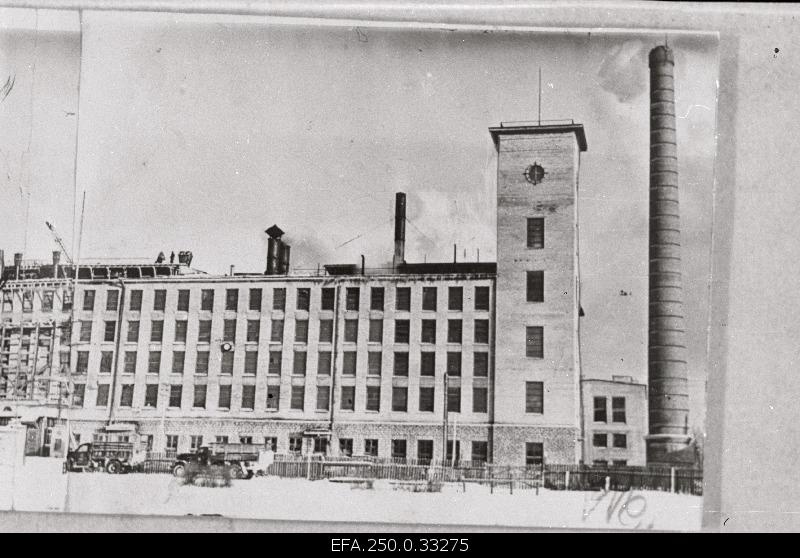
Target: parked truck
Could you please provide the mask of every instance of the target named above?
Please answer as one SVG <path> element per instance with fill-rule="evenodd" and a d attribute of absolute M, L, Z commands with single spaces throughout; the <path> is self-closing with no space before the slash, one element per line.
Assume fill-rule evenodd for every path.
<path fill-rule="evenodd" d="M 265 473 L 268 466 L 272 461 L 272 452 L 266 452 L 262 446 L 250 444 L 227 444 L 211 444 L 201 447 L 195 452 L 178 454 L 172 468 L 172 473 L 176 476 L 183 476 L 188 468 L 192 466 L 213 466 L 224 467 L 233 479 L 248 479 L 259 473 Z"/>
<path fill-rule="evenodd" d="M 67 471 L 105 471 L 112 474 L 124 473 L 138 469 L 144 461 L 146 456 L 146 449 L 143 445 L 134 425 L 120 425 L 116 424 L 107 426 L 94 433 L 92 441 L 81 444 L 67 453 L 66 466 Z"/>

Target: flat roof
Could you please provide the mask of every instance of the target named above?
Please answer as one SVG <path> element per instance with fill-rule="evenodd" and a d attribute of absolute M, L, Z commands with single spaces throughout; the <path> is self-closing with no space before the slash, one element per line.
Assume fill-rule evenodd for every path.
<path fill-rule="evenodd" d="M 587 143 L 583 125 L 577 124 L 570 120 L 565 121 L 549 122 L 515 122 L 503 123 L 498 127 L 490 127 L 489 131 L 496 147 L 498 143 L 500 135 L 528 135 L 543 134 L 566 133 L 574 133 L 578 142 L 580 151 L 584 152 L 587 151 Z"/>

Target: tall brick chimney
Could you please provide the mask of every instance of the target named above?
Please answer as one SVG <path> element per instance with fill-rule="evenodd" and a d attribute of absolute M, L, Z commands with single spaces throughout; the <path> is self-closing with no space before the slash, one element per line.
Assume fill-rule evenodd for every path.
<path fill-rule="evenodd" d="M 679 199 L 676 129 L 674 98 L 673 53 L 667 46 L 658 46 L 649 53 L 650 83 L 650 176 L 649 261 L 649 320 L 648 353 L 649 432 L 647 439 L 647 462 L 655 464 L 673 464 L 678 457 L 674 453 L 686 448 L 690 440 L 688 432 L 688 388 L 681 266 Z"/>
<path fill-rule="evenodd" d="M 396 193 L 395 214 L 394 254 L 393 259 L 393 268 L 400 264 L 405 263 L 405 258 L 404 254 L 405 248 L 405 231 L 406 209 L 406 194 L 401 192 Z"/>

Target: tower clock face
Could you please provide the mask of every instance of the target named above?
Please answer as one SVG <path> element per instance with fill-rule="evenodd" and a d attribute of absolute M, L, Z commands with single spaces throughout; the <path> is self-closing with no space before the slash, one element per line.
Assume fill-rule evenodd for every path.
<path fill-rule="evenodd" d="M 544 168 L 536 162 L 532 163 L 534 164 L 528 166 L 523 174 L 528 182 L 535 185 L 540 183 L 543 179 L 545 174 Z"/>

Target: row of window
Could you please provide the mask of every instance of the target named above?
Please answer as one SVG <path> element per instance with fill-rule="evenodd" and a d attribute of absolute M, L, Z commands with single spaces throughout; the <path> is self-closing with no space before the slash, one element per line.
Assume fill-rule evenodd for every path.
<path fill-rule="evenodd" d="M 392 390 L 391 407 L 392 412 L 409 412 L 408 387 L 394 386 Z M 431 386 L 419 386 L 418 411 L 434 413 L 436 389 Z M 488 413 L 488 389 L 484 387 L 472 387 L 472 413 Z M 295 385 L 290 387 L 290 410 L 306 411 L 306 385 Z M 366 398 L 364 411 L 381 412 L 381 386 L 366 386 Z M 448 412 L 461 413 L 461 386 L 449 386 L 447 390 L 446 406 Z M 339 409 L 345 411 L 355 411 L 355 386 L 341 386 Z M 266 411 L 280 411 L 281 385 L 268 385 L 266 397 Z M 194 409 L 207 409 L 208 387 L 205 383 L 193 386 L 192 405 Z M 158 407 L 159 395 L 162 386 L 165 390 L 167 385 L 153 384 L 146 384 L 143 406 L 153 408 Z M 330 411 L 331 386 L 316 386 L 316 411 Z M 252 385 L 242 385 L 241 410 L 255 410 L 256 386 Z M 170 385 L 168 395 L 168 408 L 181 408 L 184 402 L 184 391 L 182 385 Z M 220 385 L 216 409 L 226 410 L 231 409 L 232 385 Z M 134 402 L 135 384 L 122 384 L 120 388 L 120 408 L 132 407 Z M 95 407 L 105 407 L 109 406 L 110 384 L 99 384 L 95 402 Z M 74 384 L 72 403 L 74 407 L 83 407 L 85 403 L 85 384 Z"/>
<path fill-rule="evenodd" d="M 412 303 L 412 287 L 395 287 L 395 310 L 400 311 L 410 311 Z M 438 311 L 438 287 L 422 287 L 422 311 Z M 488 286 L 476 286 L 474 293 L 474 309 L 487 312 L 490 308 L 490 291 Z M 447 309 L 451 311 L 463 311 L 463 287 L 448 287 Z M 356 311 L 360 310 L 361 287 L 345 287 L 345 310 Z M 296 288 L 295 306 L 297 310 L 310 310 L 313 289 L 307 287 Z M 385 306 L 385 287 L 370 287 L 370 310 L 383 311 Z M 336 289 L 332 287 L 320 288 L 320 305 L 322 310 L 334 310 L 335 305 Z M 262 311 L 263 288 L 250 288 L 248 292 L 247 309 L 255 311 Z M 239 311 L 240 289 L 225 289 L 225 311 Z M 273 289 L 272 310 L 285 311 L 287 289 L 282 287 Z M 212 312 L 214 305 L 215 289 L 202 289 L 200 295 L 200 310 Z M 106 291 L 105 311 L 118 311 L 120 302 L 120 290 L 110 289 Z M 143 304 L 143 290 L 130 290 L 127 307 L 132 311 L 141 311 Z M 152 310 L 157 311 L 166 311 L 167 289 L 155 289 Z M 92 311 L 96 309 L 96 290 L 88 289 L 83 291 L 82 311 Z M 189 311 L 190 290 L 181 288 L 177 293 L 176 311 Z M 54 291 L 45 289 L 42 293 L 42 311 L 53 311 Z M 29 289 L 22 294 L 23 312 L 32 312 L 34 291 Z M 61 310 L 70 312 L 73 308 L 72 293 L 64 290 Z M 10 291 L 3 294 L 3 312 L 13 311 L 13 300 Z"/>
<path fill-rule="evenodd" d="M 594 433 L 592 438 L 593 442 L 593 447 L 598 448 L 607 448 L 609 441 L 609 434 L 605 433 Z M 615 433 L 610 435 L 612 440 L 612 447 L 615 448 L 623 449 L 627 448 L 627 435 L 625 434 Z"/>
<path fill-rule="evenodd" d="M 611 397 L 612 411 L 612 423 L 626 423 L 626 402 L 625 397 Z M 593 397 L 593 404 L 594 408 L 593 417 L 594 422 L 608 423 L 608 415 L 607 411 L 608 401 L 608 397 Z"/>
<path fill-rule="evenodd" d="M 409 376 L 410 368 L 410 353 L 406 351 L 393 352 L 392 371 L 393 376 Z M 436 353 L 431 351 L 421 351 L 419 374 L 423 376 L 436 376 Z M 473 352 L 473 377 L 487 377 L 489 368 L 489 353 L 485 352 Z M 367 352 L 367 373 L 371 376 L 381 376 L 384 369 L 383 353 L 378 351 Z M 358 366 L 358 351 L 343 351 L 341 375 L 355 377 Z M 457 351 L 447 351 L 445 371 L 450 376 L 462 376 L 462 353 Z M 259 369 L 259 350 L 244 351 L 243 374 L 248 375 L 256 375 Z M 329 376 L 332 371 L 332 351 L 319 351 L 317 355 L 317 376 Z M 306 375 L 308 367 L 308 351 L 295 350 L 294 355 L 292 374 L 302 376 Z M 194 374 L 199 375 L 209 375 L 210 351 L 196 351 L 195 356 L 195 365 Z M 269 351 L 268 374 L 281 376 L 283 365 L 283 351 Z M 221 353 L 219 373 L 223 375 L 234 375 L 235 351 Z M 148 351 L 147 374 L 160 374 L 162 367 L 162 351 Z M 138 351 L 125 351 L 123 358 L 123 374 L 135 374 L 138 360 Z M 186 351 L 172 351 L 171 374 L 183 374 L 185 370 Z M 99 373 L 104 374 L 112 374 L 113 362 L 113 351 L 101 351 Z M 89 351 L 78 351 L 75 374 L 88 374 L 89 362 Z M 61 353 L 61 359 L 68 359 L 70 353 Z"/>
<path fill-rule="evenodd" d="M 422 319 L 420 326 L 420 342 L 424 344 L 437 344 L 437 321 L 433 319 Z M 411 337 L 411 320 L 394 320 L 394 342 L 400 344 L 409 344 Z M 461 344 L 463 340 L 463 319 L 448 319 L 446 341 L 451 344 Z M 473 342 L 479 344 L 489 344 L 489 319 L 475 319 L 473 326 Z M 359 338 L 359 319 L 344 319 L 343 339 L 345 343 L 357 343 Z M 369 343 L 383 343 L 384 320 L 380 319 L 369 319 L 368 338 Z M 320 319 L 319 324 L 319 343 L 332 343 L 334 336 L 334 319 Z M 295 319 L 294 343 L 309 343 L 309 320 Z M 259 343 L 261 332 L 261 320 L 247 320 L 245 341 L 249 343 Z M 198 320 L 197 343 L 210 343 L 212 339 L 212 320 Z M 237 342 L 237 319 L 225 319 L 223 325 L 222 342 Z M 174 325 L 174 343 L 186 343 L 188 332 L 188 320 L 175 320 Z M 161 343 L 164 337 L 164 320 L 151 320 L 150 325 L 150 342 Z M 284 332 L 284 319 L 271 320 L 270 342 L 283 342 Z M 138 344 L 140 335 L 140 321 L 127 321 L 126 342 Z M 92 340 L 93 323 L 89 321 L 81 321 L 78 326 L 79 334 L 79 342 L 88 343 Z M 117 321 L 113 320 L 104 321 L 103 342 L 112 342 L 116 340 Z M 69 343 L 70 330 L 65 327 L 62 331 L 62 343 Z"/>

